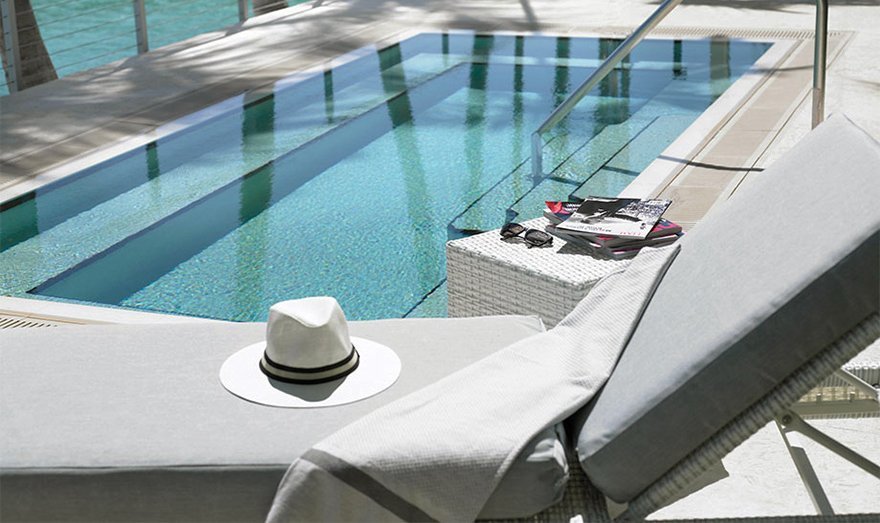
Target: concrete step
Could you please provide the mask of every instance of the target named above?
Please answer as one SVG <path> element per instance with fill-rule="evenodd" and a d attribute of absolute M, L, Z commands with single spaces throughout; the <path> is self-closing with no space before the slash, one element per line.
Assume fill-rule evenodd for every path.
<path fill-rule="evenodd" d="M 616 195 L 634 179 L 674 140 L 692 123 L 693 117 L 689 115 L 662 115 L 657 117 L 641 130 L 611 158 L 596 170 L 593 163 L 582 168 L 575 162 L 568 162 L 563 168 L 578 171 L 582 174 L 590 173 L 570 196 L 577 198 L 585 198 L 591 195 L 608 196 Z"/>
<path fill-rule="evenodd" d="M 551 175 L 539 180 L 532 180 L 529 161 L 522 164 L 449 224 L 451 232 L 458 234 L 497 228 L 507 221 L 532 219 L 540 215 L 546 201 L 588 196 L 592 194 L 616 195 L 670 144 L 676 139 L 708 104 L 705 93 L 692 93 L 689 83 L 671 80 L 649 100 L 631 98 L 630 104 L 641 104 L 630 117 L 621 123 L 609 125 L 571 154 L 569 144 L 564 144 L 565 134 L 556 134 L 544 148 L 545 171 Z"/>
<path fill-rule="evenodd" d="M 520 221 L 540 216 L 546 200 L 582 199 L 592 195 L 615 196 L 633 180 L 679 136 L 710 103 L 705 93 L 691 93 L 692 86 L 684 82 L 672 81 L 624 122 L 604 129 L 601 133 L 552 171 L 550 176 L 524 195 L 506 211 L 506 218 Z M 577 188 L 571 191 L 570 182 L 576 182 Z"/>
<path fill-rule="evenodd" d="M 530 161 L 524 162 L 507 177 L 500 182 L 453 221 L 452 228 L 464 231 L 491 230 L 512 219 L 523 219 L 522 214 L 534 219 L 542 212 L 544 198 L 549 199 L 565 198 L 580 186 L 585 177 L 584 172 L 592 173 L 604 165 L 630 140 L 639 127 L 643 127 L 651 122 L 632 117 L 623 123 L 608 125 L 584 146 L 567 155 L 563 151 L 570 148 L 563 146 L 558 134 L 545 147 L 545 167 L 552 175 L 539 180 L 532 179 Z M 538 201 L 538 207 L 532 207 Z"/>

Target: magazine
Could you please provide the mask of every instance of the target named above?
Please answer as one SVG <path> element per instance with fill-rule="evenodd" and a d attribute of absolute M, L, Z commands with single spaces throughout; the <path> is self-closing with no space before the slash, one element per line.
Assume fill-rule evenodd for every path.
<path fill-rule="evenodd" d="M 547 201 L 544 215 L 552 225 L 557 225 L 570 217 L 577 209 L 582 202 L 571 202 Z M 568 231 L 569 234 L 590 239 L 594 243 L 609 247 L 622 246 L 627 244 L 641 242 L 642 240 L 638 239 L 604 235 L 599 235 L 574 231 Z M 646 237 L 646 240 L 680 233 L 682 229 L 681 225 L 661 217 Z"/>
<path fill-rule="evenodd" d="M 581 201 L 573 202 L 551 201 L 544 201 L 547 208 L 544 213 L 545 217 L 554 224 L 558 224 L 567 219 L 574 213 L 581 204 Z"/>
<path fill-rule="evenodd" d="M 592 254 L 601 257 L 616 259 L 624 259 L 633 257 L 639 252 L 641 248 L 646 246 L 659 247 L 672 243 L 681 237 L 684 233 L 680 232 L 645 240 L 636 240 L 628 244 L 612 246 L 603 245 L 591 240 L 588 236 L 572 234 L 568 231 L 561 230 L 556 226 L 550 225 L 546 229 L 550 234 L 554 235 L 570 244 L 582 247 Z"/>
<path fill-rule="evenodd" d="M 669 236 L 679 233 L 682 229 L 680 225 L 665 219 L 661 218 L 650 232 L 646 235 L 644 239 L 604 235 L 597 235 L 575 231 L 568 231 L 570 234 L 587 237 L 596 243 L 609 247 L 620 246 L 633 243 L 639 243 L 647 240 Z"/>
<path fill-rule="evenodd" d="M 643 200 L 627 198 L 604 198 L 591 196 L 583 201 L 574 213 L 562 222 L 557 225 L 558 229 L 570 232 L 577 232 L 595 235 L 614 236 L 639 239 L 645 239 L 652 231 L 662 215 L 670 204 L 671 200 Z"/>

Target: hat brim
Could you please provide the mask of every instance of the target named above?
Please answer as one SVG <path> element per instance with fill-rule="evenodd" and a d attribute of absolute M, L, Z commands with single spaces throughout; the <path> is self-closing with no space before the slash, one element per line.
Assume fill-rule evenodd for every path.
<path fill-rule="evenodd" d="M 393 350 L 386 346 L 363 338 L 350 337 L 358 352 L 361 361 L 355 371 L 339 379 L 317 384 L 294 384 L 271 379 L 258 366 L 266 346 L 265 341 L 251 345 L 230 356 L 223 364 L 220 371 L 220 381 L 229 392 L 245 400 L 268 406 L 291 408 L 316 408 L 347 404 L 370 397 L 390 387 L 398 379 L 401 368 L 400 359 Z"/>

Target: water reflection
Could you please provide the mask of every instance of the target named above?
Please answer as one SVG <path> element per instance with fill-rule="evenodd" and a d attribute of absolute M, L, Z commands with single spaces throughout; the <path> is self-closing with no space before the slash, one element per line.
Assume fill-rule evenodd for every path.
<path fill-rule="evenodd" d="M 236 290 L 232 297 L 235 317 L 248 317 L 256 304 L 262 303 L 264 294 L 264 276 L 269 238 L 269 221 L 263 217 L 255 222 L 248 229 L 247 234 L 237 234 L 235 245 L 236 251 L 234 277 L 236 284 Z M 275 128 L 275 100 L 273 95 L 263 102 L 263 111 L 246 111 L 242 112 L 241 136 L 241 154 L 246 164 L 248 157 L 262 150 L 275 148 L 274 132 Z M 270 163 L 253 176 L 245 178 L 239 188 L 239 198 L 238 220 L 239 226 L 249 222 L 263 213 L 272 204 L 274 169 L 274 163 Z"/>
<path fill-rule="evenodd" d="M 418 289 L 431 290 L 437 283 L 437 267 L 441 266 L 440 254 L 434 247 L 433 234 L 437 226 L 433 219 L 432 198 L 427 188 L 426 175 L 418 145 L 413 107 L 408 91 L 404 91 L 391 103 L 385 104 L 392 124 L 394 140 L 397 146 L 398 161 L 404 180 L 406 213 L 412 226 L 407 228 L 419 257 L 415 260 L 418 270 Z M 394 92 L 393 76 L 398 74 L 405 84 L 406 74 L 403 68 L 400 45 L 393 45 L 380 54 L 380 62 L 383 66 L 380 71 L 383 87 L 388 94 Z M 412 297 L 414 304 L 422 296 L 420 294 Z M 385 202 L 378 202 L 381 206 Z"/>
<path fill-rule="evenodd" d="M 672 70 L 674 78 L 682 78 L 687 76 L 687 70 L 682 63 L 682 40 L 673 40 L 673 49 Z"/>
<path fill-rule="evenodd" d="M 712 95 L 716 98 L 722 94 L 727 87 L 727 82 L 731 76 L 730 61 L 730 42 L 725 39 L 713 39 L 710 44 L 709 49 L 710 73 L 711 83 L 710 83 Z"/>
<path fill-rule="evenodd" d="M 323 73 L 324 87 L 324 97 L 326 120 L 328 124 L 333 123 L 334 121 L 334 100 L 333 77 L 333 70 L 328 70 Z"/>
<path fill-rule="evenodd" d="M 485 173 L 484 154 L 486 123 L 487 95 L 488 80 L 491 64 L 472 62 L 470 66 L 467 100 L 462 147 L 464 150 L 469 174 L 465 190 L 467 194 L 479 193 Z M 479 45 L 480 39 L 475 39 L 472 52 L 473 56 L 489 55 L 494 44 L 494 38 L 489 38 L 484 46 Z"/>
<path fill-rule="evenodd" d="M 557 64 L 554 70 L 554 86 L 553 91 L 555 99 L 554 106 L 562 103 L 568 95 L 569 91 L 569 74 L 570 68 L 567 61 L 570 57 L 570 39 L 566 38 L 558 38 L 556 42 L 556 52 Z M 561 146 L 564 151 L 569 151 L 571 146 L 569 139 L 569 119 L 565 117 L 558 125 L 554 133 L 561 143 L 554 147 Z"/>

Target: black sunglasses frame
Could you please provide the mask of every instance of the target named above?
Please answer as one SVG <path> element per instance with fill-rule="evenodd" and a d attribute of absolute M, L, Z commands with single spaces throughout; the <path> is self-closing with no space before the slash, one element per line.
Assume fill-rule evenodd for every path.
<path fill-rule="evenodd" d="M 501 228 L 500 232 L 502 239 L 511 239 L 523 235 L 523 240 L 527 243 L 528 248 L 537 247 L 541 247 L 547 245 L 552 245 L 553 239 L 551 235 L 544 231 L 532 228 L 527 228 L 519 223 L 511 222 L 506 224 Z"/>

